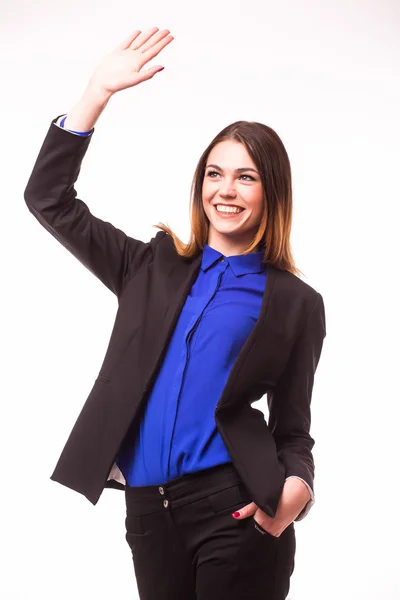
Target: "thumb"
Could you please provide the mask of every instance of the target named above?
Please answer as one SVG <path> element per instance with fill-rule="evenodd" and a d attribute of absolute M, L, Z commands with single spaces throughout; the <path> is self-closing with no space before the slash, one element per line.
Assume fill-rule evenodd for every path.
<path fill-rule="evenodd" d="M 143 81 L 147 80 L 151 78 L 157 73 L 163 70 L 164 68 L 163 66 L 157 65 L 147 69 L 139 71 Z"/>
<path fill-rule="evenodd" d="M 256 511 L 259 507 L 253 502 L 238 510 L 233 513 L 232 512 L 232 516 L 238 520 L 252 516 Z"/>

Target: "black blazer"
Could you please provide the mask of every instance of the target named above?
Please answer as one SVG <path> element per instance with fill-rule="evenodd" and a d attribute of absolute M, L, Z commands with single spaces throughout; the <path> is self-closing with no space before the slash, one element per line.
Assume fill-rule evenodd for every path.
<path fill-rule="evenodd" d="M 74 185 L 78 177 L 82 161 L 92 138 L 74 135 L 54 124 L 58 117 L 51 122 L 24 193 L 28 209 L 50 233 L 118 297 L 118 309 L 109 344 L 97 378 L 72 430 L 50 479 L 81 493 L 95 505 L 105 487 L 125 488 L 121 478 L 112 474 L 117 472 L 115 462 L 122 442 L 137 423 L 157 373 L 181 310 L 200 269 L 201 253 L 193 260 L 184 259 L 177 254 L 171 237 L 161 230 L 147 243 L 131 238 L 111 224 L 92 215 L 86 204 L 78 198 Z M 215 420 L 233 463 L 256 504 L 274 518 L 285 478 L 291 475 L 302 477 L 313 490 L 314 466 L 312 451 L 314 441 L 310 434 L 310 406 L 314 377 L 326 333 L 324 305 L 321 295 L 299 278 L 268 263 L 268 275 L 260 315 L 253 330 L 240 351 L 215 410 Z M 263 413 L 250 405 L 267 393 L 269 412 L 268 425 Z"/>

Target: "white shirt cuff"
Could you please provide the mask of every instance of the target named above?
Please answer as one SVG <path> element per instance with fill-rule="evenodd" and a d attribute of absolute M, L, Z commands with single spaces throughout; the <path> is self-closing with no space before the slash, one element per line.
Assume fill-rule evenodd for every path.
<path fill-rule="evenodd" d="M 315 495 L 312 489 L 306 481 L 300 477 L 292 475 L 286 478 L 285 481 L 291 477 L 296 477 L 296 478 L 301 480 L 306 486 L 310 494 L 310 499 L 302 510 L 299 514 L 294 520 L 296 522 L 301 520 L 305 518 L 313 505 L 315 504 Z"/>

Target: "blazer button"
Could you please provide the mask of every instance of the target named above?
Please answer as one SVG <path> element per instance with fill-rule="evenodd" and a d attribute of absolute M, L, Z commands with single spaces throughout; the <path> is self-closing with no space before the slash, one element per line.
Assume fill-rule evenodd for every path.
<path fill-rule="evenodd" d="M 167 499 L 166 498 L 163 502 L 164 507 L 167 508 L 169 503 Z"/>
<path fill-rule="evenodd" d="M 159 493 L 162 495 L 166 494 L 165 493 L 164 488 L 160 486 L 158 489 Z"/>

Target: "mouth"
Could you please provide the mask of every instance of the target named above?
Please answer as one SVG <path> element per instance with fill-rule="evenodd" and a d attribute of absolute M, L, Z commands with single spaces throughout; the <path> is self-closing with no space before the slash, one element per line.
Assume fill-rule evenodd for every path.
<path fill-rule="evenodd" d="M 213 206 L 214 209 L 218 215 L 219 216 L 225 218 L 232 218 L 236 217 L 240 215 L 244 212 L 245 208 L 234 205 L 225 205 L 218 204 Z M 218 210 L 218 207 L 221 207 L 221 210 Z M 228 208 L 224 209 L 225 206 Z"/>

